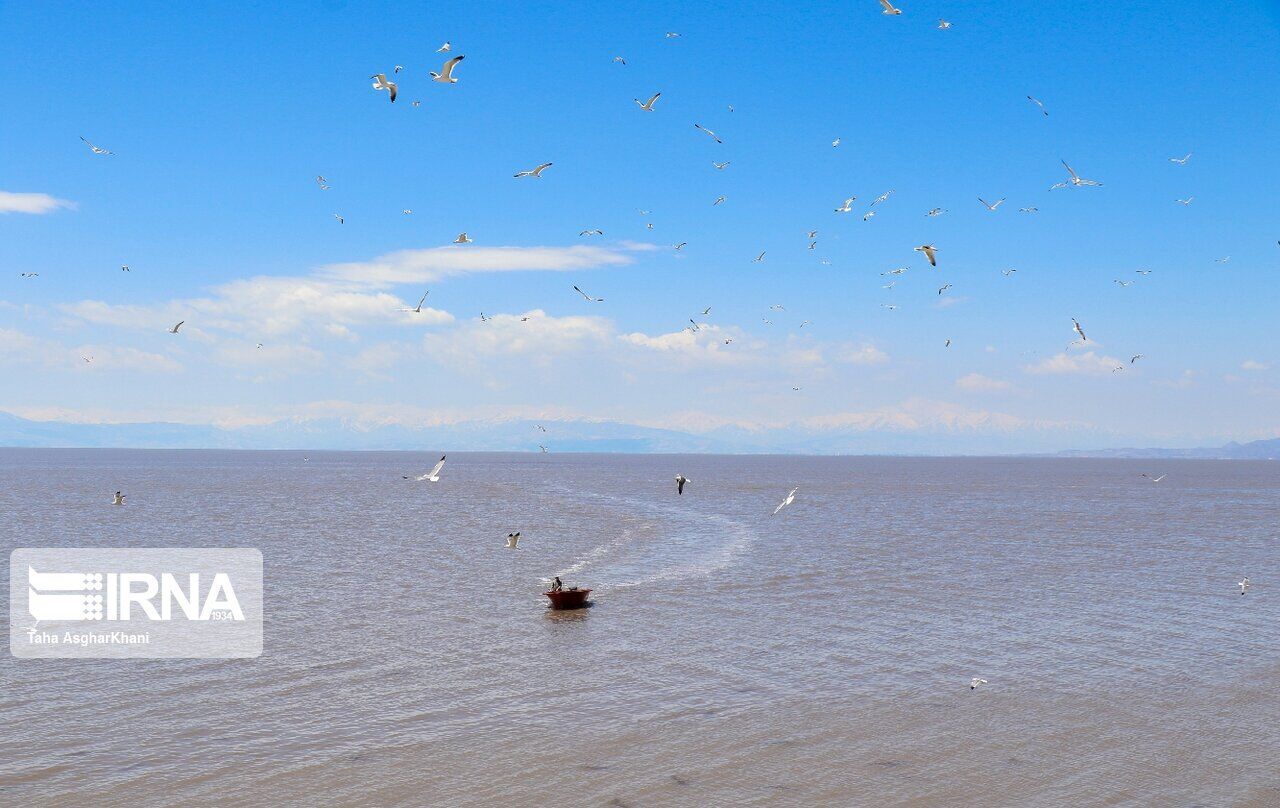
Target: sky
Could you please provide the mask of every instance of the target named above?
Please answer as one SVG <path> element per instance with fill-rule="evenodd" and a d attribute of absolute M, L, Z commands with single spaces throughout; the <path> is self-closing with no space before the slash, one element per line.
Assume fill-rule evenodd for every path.
<path fill-rule="evenodd" d="M 865 434 L 918 447 L 921 434 L 1015 448 L 1192 445 L 1280 436 L 1280 93 L 1280 3 L 1105 2 L 901 2 L 902 15 L 885 16 L 876 0 L 791 5 L 756 3 L 433 3 L 409 7 L 348 3 L 225 4 L 195 10 L 159 3 L 0 4 L 0 93 L 0 411 L 38 420 L 256 425 L 287 419 L 340 418 L 356 426 L 427 426 L 493 419 L 602 420 L 679 430 Z M 1102 186 L 1048 189 L 1068 177 L 1061 160 Z M 464 55 L 451 85 L 429 80 L 450 55 Z M 395 104 L 370 84 L 380 71 L 400 84 Z M 537 179 L 511 176 L 546 161 L 554 164 Z M 937 245 L 936 269 L 914 247 Z M 632 101 L 662 92 L 651 113 Z M 80 137 L 114 152 L 94 155 Z"/>

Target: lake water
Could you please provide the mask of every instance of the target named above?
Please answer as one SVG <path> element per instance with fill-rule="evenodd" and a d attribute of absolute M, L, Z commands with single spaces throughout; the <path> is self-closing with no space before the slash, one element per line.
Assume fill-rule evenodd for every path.
<path fill-rule="evenodd" d="M 853 806 L 1280 806 L 1280 463 L 992 458 L 965 459 L 451 454 L 438 484 L 410 482 L 439 456 L 411 453 L 0 450 L 0 531 L 7 551 L 24 546 L 258 547 L 264 555 L 266 612 L 263 656 L 242 660 L 0 660 L 0 805 L 298 804 L 312 805 Z M 550 613 L 540 592 L 553 574 L 595 591 L 591 610 Z M 774 517 L 771 510 L 796 485 L 797 502 Z M 523 533 L 518 551 L 504 549 L 506 534 Z M 1243 598 L 1234 584 L 1248 574 L 1255 585 Z M 115 489 L 128 494 L 126 507 L 108 505 Z M 692 479 L 677 497 L 675 473 Z"/>

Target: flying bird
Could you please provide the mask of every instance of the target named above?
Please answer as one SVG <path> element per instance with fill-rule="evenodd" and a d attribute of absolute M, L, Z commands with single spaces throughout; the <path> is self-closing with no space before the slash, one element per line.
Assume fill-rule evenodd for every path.
<path fill-rule="evenodd" d="M 660 96 L 661 92 L 656 92 L 646 101 L 642 102 L 638 99 L 633 99 L 636 104 L 644 111 L 653 111 L 654 104 Z"/>
<path fill-rule="evenodd" d="M 117 506 L 121 506 L 125 504 L 126 495 L 123 495 L 121 491 L 116 491 L 113 497 L 113 500 L 111 504 Z"/>
<path fill-rule="evenodd" d="M 773 515 L 777 514 L 786 507 L 794 502 L 796 493 L 798 491 L 798 487 L 791 489 L 791 490 L 780 504 L 773 510 Z"/>
<path fill-rule="evenodd" d="M 402 214 L 405 215 L 412 215 L 413 211 L 410 209 L 402 209 Z"/>
<path fill-rule="evenodd" d="M 174 334 L 178 334 L 180 328 L 184 323 L 186 321 L 180 321 L 168 329 L 168 333 Z"/>
<path fill-rule="evenodd" d="M 874 207 L 876 204 L 887 201 L 888 199 L 895 191 L 892 189 L 887 191 L 878 197 L 871 203 L 871 207 Z"/>
<path fill-rule="evenodd" d="M 1187 155 L 1182 158 L 1169 158 L 1170 162 L 1180 165 L 1184 165 L 1188 162 L 1192 155 L 1192 153 L 1188 153 Z"/>
<path fill-rule="evenodd" d="M 695 129 L 696 128 L 712 137 L 717 143 L 723 143 L 723 141 L 712 131 L 694 122 Z"/>
<path fill-rule="evenodd" d="M 1005 198 L 1001 198 L 993 203 L 988 203 L 980 197 L 978 197 L 978 201 L 984 205 L 988 211 L 994 212 L 1005 200 Z"/>
<path fill-rule="evenodd" d="M 1063 159 L 1062 163 L 1069 174 L 1069 180 L 1065 183 L 1058 183 L 1049 190 L 1059 187 L 1064 187 L 1069 184 L 1074 187 L 1100 187 L 1102 183 L 1095 181 L 1081 178 L 1076 173 Z"/>
<path fill-rule="evenodd" d="M 403 66 L 399 65 L 395 65 L 393 69 L 393 74 L 397 74 L 403 70 Z"/>
<path fill-rule="evenodd" d="M 682 35 L 677 32 L 666 32 L 665 38 L 669 39 L 678 38 Z"/>
<path fill-rule="evenodd" d="M 711 311 L 713 307 L 710 306 L 706 308 L 701 312 L 701 316 L 708 316 Z"/>
<path fill-rule="evenodd" d="M 864 222 L 868 221 L 876 215 L 874 211 L 869 211 L 863 215 L 862 220 Z"/>
<path fill-rule="evenodd" d="M 940 208 L 933 208 L 924 215 L 931 217 L 936 217 L 944 214 L 947 210 Z"/>
<path fill-rule="evenodd" d="M 1038 208 L 1033 206 L 1031 207 L 1020 208 L 1018 212 L 1025 213 L 1038 213 Z"/>
<path fill-rule="evenodd" d="M 627 64 L 625 60 L 622 56 L 615 56 L 612 61 L 615 63 L 618 63 L 625 66 Z"/>
<path fill-rule="evenodd" d="M 1195 197 L 1193 196 L 1186 198 L 1179 198 L 1175 200 L 1177 202 L 1185 206 L 1191 204 Z"/>
<path fill-rule="evenodd" d="M 397 97 L 398 87 L 397 83 L 391 81 L 382 73 L 377 73 L 370 77 L 376 80 L 371 86 L 376 90 L 384 90 L 388 92 L 390 102 L 394 103 Z"/>
<path fill-rule="evenodd" d="M 678 251 L 683 249 L 683 247 L 687 245 L 687 242 L 681 242 L 675 245 L 674 244 L 674 249 Z"/>
<path fill-rule="evenodd" d="M 717 197 L 713 203 L 713 207 L 722 204 L 725 200 L 725 196 L 722 195 Z"/>
<path fill-rule="evenodd" d="M 440 73 L 432 72 L 428 72 L 434 81 L 442 83 L 457 83 L 458 79 L 454 78 L 452 74 L 456 66 L 465 58 L 462 54 L 445 62 Z"/>
<path fill-rule="evenodd" d="M 896 8 L 887 0 L 879 0 L 879 1 L 883 8 L 882 14 L 887 15 L 898 15 L 903 14 L 901 10 Z"/>
<path fill-rule="evenodd" d="M 847 213 L 852 212 L 851 207 L 852 203 L 856 200 L 856 197 L 850 197 L 843 202 L 842 206 L 835 209 L 835 212 L 840 213 Z"/>
<path fill-rule="evenodd" d="M 1134 363 L 1139 359 L 1144 358 L 1144 355 L 1140 354 L 1136 355 L 1133 355 L 1130 360 L 1130 364 Z"/>
<path fill-rule="evenodd" d="M 416 307 L 412 308 L 401 308 L 400 311 L 409 312 L 420 314 L 425 300 L 429 293 L 429 290 L 424 293 Z"/>
<path fill-rule="evenodd" d="M 970 682 L 971 690 L 975 689 L 980 685 L 986 684 L 989 682 L 985 678 L 973 677 Z"/>
<path fill-rule="evenodd" d="M 942 295 L 946 291 L 952 287 L 952 283 L 946 283 L 938 289 L 937 294 Z"/>
<path fill-rule="evenodd" d="M 599 229 L 588 229 L 580 232 L 579 235 L 582 236 L 603 235 L 603 231 Z"/>
<path fill-rule="evenodd" d="M 719 162 L 713 161 L 713 165 L 716 170 L 722 170 L 729 165 L 731 161 Z"/>
<path fill-rule="evenodd" d="M 131 270 L 128 264 L 124 265 L 121 265 L 121 270 L 125 272 L 130 272 Z"/>
<path fill-rule="evenodd" d="M 921 252 L 926 256 L 932 266 L 937 267 L 936 258 L 937 248 L 932 245 L 925 244 L 914 248 L 914 251 Z"/>
<path fill-rule="evenodd" d="M 1045 116 L 1048 116 L 1049 114 L 1043 103 L 1039 100 L 1032 96 L 1028 95 L 1026 97 L 1029 101 L 1038 106 Z"/>
<path fill-rule="evenodd" d="M 442 456 L 435 466 L 427 473 L 423 475 L 411 478 L 407 476 L 402 477 L 405 479 L 412 479 L 415 481 L 422 481 L 439 482 L 439 474 L 445 462 L 446 456 Z"/>
<path fill-rule="evenodd" d="M 107 149 L 97 146 L 82 136 L 79 138 L 89 147 L 93 154 L 98 155 L 112 155 L 115 153 Z"/>
<path fill-rule="evenodd" d="M 939 19 L 937 27 L 940 30 L 947 30 L 952 27 L 952 23 L 944 19 Z"/>
<path fill-rule="evenodd" d="M 1246 576 L 1236 585 L 1240 588 L 1240 594 L 1245 595 L 1247 591 L 1251 586 L 1250 578 Z"/>
<path fill-rule="evenodd" d="M 1001 271 L 1003 276 L 1007 277 L 1017 272 L 1018 269 L 1012 268 Z"/>
<path fill-rule="evenodd" d="M 437 53 L 443 52 L 447 52 L 451 50 L 451 44 L 449 41 L 445 41 L 437 50 Z"/>
<path fill-rule="evenodd" d="M 520 539 L 520 532 L 509 533 L 507 537 L 506 549 L 518 549 L 518 543 Z"/>
<path fill-rule="evenodd" d="M 837 147 L 839 146 L 841 142 L 841 138 L 837 137 L 831 142 L 831 146 L 833 147 Z"/>
<path fill-rule="evenodd" d="M 1079 322 L 1074 318 L 1072 318 L 1074 331 L 1079 335 L 1081 341 L 1087 341 L 1087 338 Z"/>
<path fill-rule="evenodd" d="M 604 302 L 604 298 L 597 298 L 589 296 L 578 287 L 574 284 L 573 289 L 585 299 L 590 302 Z"/>
<path fill-rule="evenodd" d="M 531 177 L 536 178 L 540 178 L 542 173 L 553 164 L 549 162 L 538 165 L 538 166 L 532 169 L 520 171 L 512 175 L 516 178 Z"/>
<path fill-rule="evenodd" d="M 327 184 L 328 180 L 321 175 L 317 175 L 316 180 L 318 185 L 321 190 L 327 190 L 331 187 Z"/>
<path fill-rule="evenodd" d="M 1144 473 L 1141 476 L 1149 480 L 1154 483 L 1157 483 L 1164 479 L 1168 474 L 1163 474 L 1158 477 L 1150 477 L 1148 474 Z"/>
<path fill-rule="evenodd" d="M 332 215 L 340 224 L 344 224 L 345 222 L 344 218 L 340 215 L 336 213 L 332 214 Z"/>
<path fill-rule="evenodd" d="M 690 480 L 682 474 L 677 474 L 675 478 L 678 490 L 678 495 L 682 495 L 685 484 Z"/>
<path fill-rule="evenodd" d="M 472 243 L 473 239 L 469 237 L 466 232 L 462 232 L 457 236 L 453 242 L 455 244 L 461 244 Z"/>
<path fill-rule="evenodd" d="M 758 263 L 763 262 L 766 252 L 767 251 L 763 251 L 752 261 Z"/>

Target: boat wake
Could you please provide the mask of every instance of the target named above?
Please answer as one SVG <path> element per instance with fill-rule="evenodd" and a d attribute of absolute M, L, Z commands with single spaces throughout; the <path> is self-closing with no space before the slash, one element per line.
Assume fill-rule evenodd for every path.
<path fill-rule="evenodd" d="M 619 590 L 661 582 L 707 577 L 728 567 L 751 546 L 758 534 L 746 523 L 717 514 L 691 510 L 625 497 L 594 494 L 578 491 L 575 495 L 609 510 L 616 509 L 626 512 L 611 522 L 626 524 L 614 538 L 587 551 L 554 575 L 564 579 L 585 572 L 591 577 L 590 585 L 598 591 Z"/>

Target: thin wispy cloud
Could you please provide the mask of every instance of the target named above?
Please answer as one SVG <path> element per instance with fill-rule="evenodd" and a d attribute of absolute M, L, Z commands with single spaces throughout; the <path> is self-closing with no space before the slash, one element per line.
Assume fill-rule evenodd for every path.
<path fill-rule="evenodd" d="M 616 247 L 578 245 L 563 247 L 478 247 L 471 244 L 396 251 L 367 261 L 332 264 L 321 267 L 316 273 L 321 277 L 374 285 L 385 285 L 435 282 L 446 278 L 483 273 L 546 271 L 564 272 L 626 265 L 635 261 L 632 253 L 652 249 L 650 245 L 630 243 Z"/>
<path fill-rule="evenodd" d="M 1060 353 L 1024 367 L 1024 372 L 1035 375 L 1088 375 L 1097 376 L 1111 374 L 1115 368 L 1126 363 L 1115 357 L 1096 354 L 1093 350 L 1082 353 Z"/>
<path fill-rule="evenodd" d="M 50 213 L 62 209 L 74 209 L 77 204 L 68 200 L 60 199 L 44 193 L 21 193 L 0 191 L 0 214 L 17 213 L 38 215 Z"/>
<path fill-rule="evenodd" d="M 992 392 L 1004 392 L 1012 390 L 1013 386 L 1010 382 L 993 378 L 977 373 L 969 373 L 955 380 L 955 386 L 959 389 L 969 392 L 987 393 Z"/>

